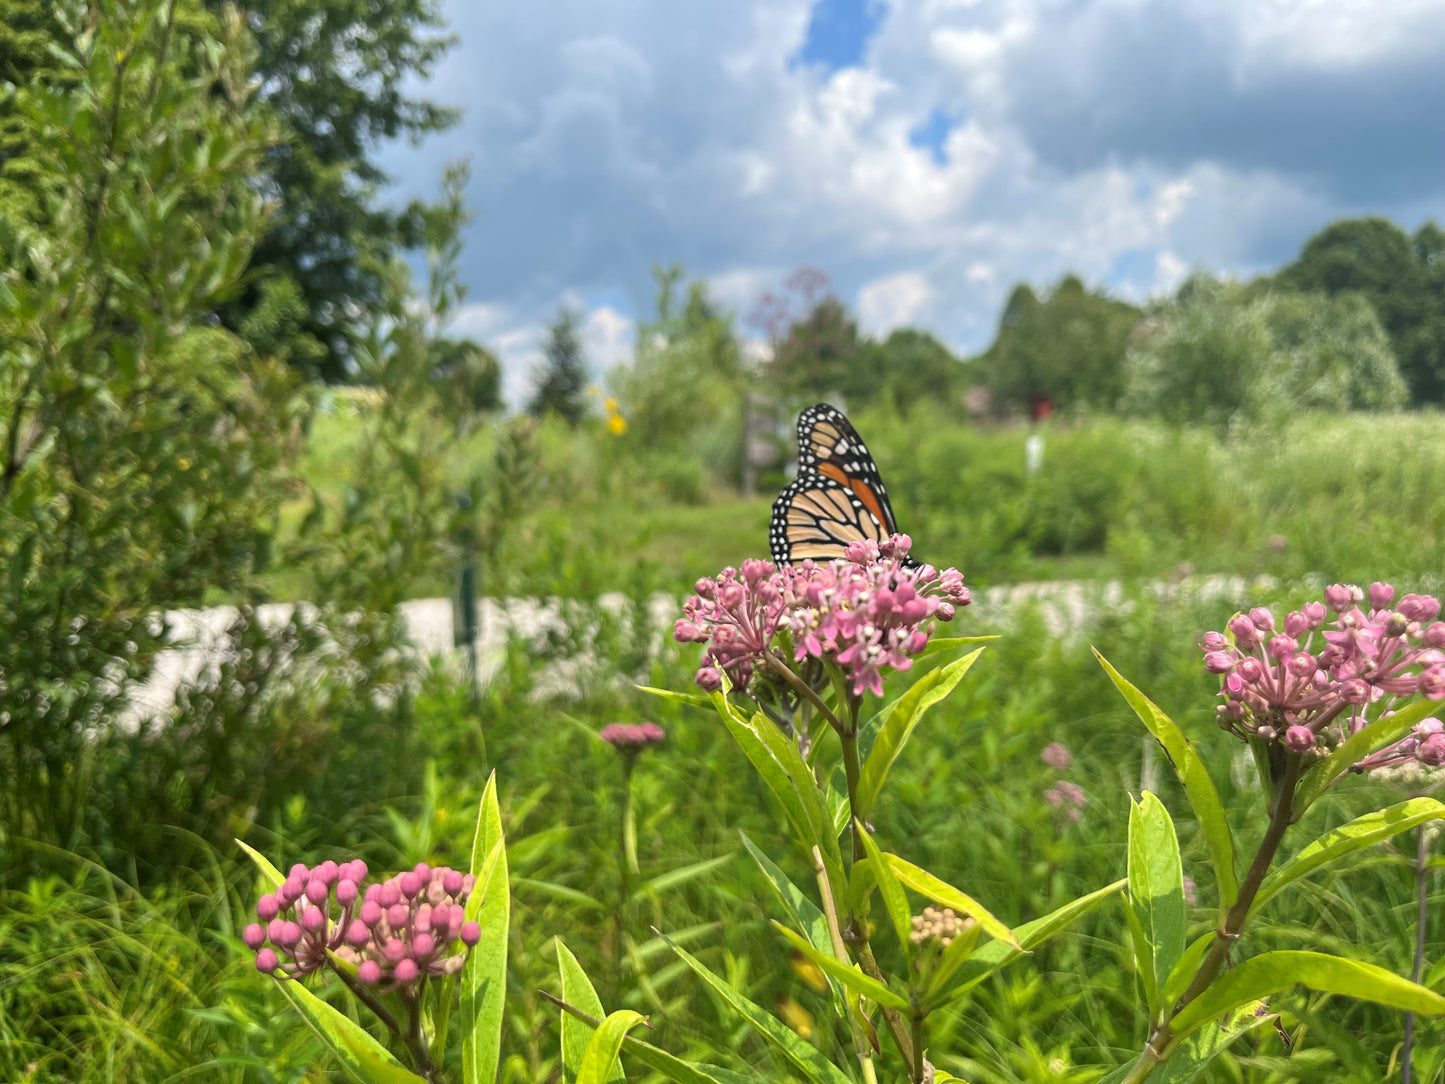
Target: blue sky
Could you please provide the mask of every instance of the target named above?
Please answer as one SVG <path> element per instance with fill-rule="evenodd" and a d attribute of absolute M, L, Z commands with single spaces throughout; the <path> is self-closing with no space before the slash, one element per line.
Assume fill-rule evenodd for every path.
<path fill-rule="evenodd" d="M 542 324 L 563 302 L 585 308 L 590 359 L 597 374 L 628 360 L 637 324 L 653 307 L 652 264 L 679 262 L 740 315 L 800 263 L 820 267 L 872 334 L 906 324 L 928 328 L 962 354 L 987 345 L 1005 294 L 1020 279 L 1045 287 L 1070 272 L 1139 301 L 1170 290 L 1196 265 L 1244 277 L 1287 261 L 1310 233 L 1339 215 L 1385 214 L 1411 228 L 1445 209 L 1445 0 L 687 0 L 551 0 L 544 6 L 442 0 L 458 43 L 422 91 L 466 111 L 458 128 L 417 146 L 387 146 L 381 156 L 401 195 L 433 194 L 445 162 L 470 156 L 472 221 L 461 266 L 471 294 L 455 325 L 501 354 L 513 403 L 525 396 Z"/>

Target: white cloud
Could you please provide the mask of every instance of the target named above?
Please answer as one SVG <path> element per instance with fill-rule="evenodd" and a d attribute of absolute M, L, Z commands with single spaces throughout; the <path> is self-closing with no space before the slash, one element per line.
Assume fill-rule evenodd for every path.
<path fill-rule="evenodd" d="M 1156 255 L 1154 280 L 1151 292 L 1152 296 L 1167 296 L 1173 294 L 1185 280 L 1189 272 L 1188 264 L 1170 251 L 1161 251 Z"/>
<path fill-rule="evenodd" d="M 1083 1 L 1061 7 L 1038 0 L 891 0 L 861 66 L 832 73 L 789 63 L 804 41 L 813 0 L 634 0 L 621 6 L 562 0 L 540 7 L 444 0 L 461 45 L 441 65 L 430 91 L 466 110 L 460 130 L 385 155 L 405 195 L 432 195 L 441 163 L 469 152 L 475 158 L 463 274 L 478 302 L 462 308 L 452 326 L 499 351 L 512 403 L 524 400 L 545 322 L 561 299 L 594 299 L 585 334 L 598 374 L 631 354 L 637 317 L 655 304 L 650 265 L 677 261 L 709 282 L 715 299 L 744 318 L 760 293 L 803 262 L 823 268 L 870 329 L 920 320 L 961 351 L 985 346 L 1013 282 L 1055 283 L 1066 271 L 1147 296 L 1197 264 L 1246 276 L 1289 257 L 1305 237 L 1335 214 L 1368 212 L 1420 216 L 1445 210 L 1445 172 L 1421 159 L 1418 190 L 1396 204 L 1355 202 L 1328 193 L 1332 161 L 1374 162 L 1370 149 L 1332 143 L 1339 101 L 1377 101 L 1383 118 L 1393 102 L 1424 100 L 1407 85 L 1338 83 L 1349 71 L 1432 55 L 1445 72 L 1445 1 L 1279 0 Z M 1304 68 L 1342 96 L 1327 106 L 1302 91 L 1278 124 L 1237 136 L 1232 113 L 1199 109 Z M 1387 133 L 1391 146 L 1445 147 L 1424 108 L 1416 125 Z M 911 136 L 936 110 L 954 120 L 938 159 Z M 1133 254 L 1129 284 L 1115 268 Z"/>
<path fill-rule="evenodd" d="M 883 337 L 896 328 L 912 323 L 919 317 L 933 296 L 933 292 L 927 278 L 919 272 L 910 271 L 896 274 L 872 281 L 859 290 L 858 303 L 859 321 L 863 331 L 876 337 Z"/>

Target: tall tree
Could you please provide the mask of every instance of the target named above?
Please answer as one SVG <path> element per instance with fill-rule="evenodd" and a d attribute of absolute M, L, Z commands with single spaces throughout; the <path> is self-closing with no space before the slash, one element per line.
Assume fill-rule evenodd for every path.
<path fill-rule="evenodd" d="M 1445 297 L 1439 292 L 1440 271 L 1430 262 L 1438 252 L 1439 229 L 1429 222 L 1413 239 L 1390 220 L 1379 217 L 1336 221 L 1307 240 L 1298 258 L 1279 273 L 1275 281 L 1288 289 L 1334 295 L 1354 290 L 1369 299 L 1390 339 L 1402 373 L 1416 403 L 1445 402 L 1445 350 L 1437 334 L 1445 328 Z"/>
<path fill-rule="evenodd" d="M 585 396 L 587 374 L 583 348 L 580 336 L 581 314 L 565 306 L 549 325 L 544 350 L 544 362 L 537 374 L 536 388 L 527 411 L 537 417 L 554 412 L 572 426 L 579 424 L 586 412 Z"/>
<path fill-rule="evenodd" d="M 308 376 L 339 382 L 352 376 L 351 352 L 366 328 L 366 309 L 376 307 L 386 291 L 386 267 L 395 253 L 424 244 L 427 215 L 441 213 L 415 201 L 397 210 L 380 206 L 376 194 L 387 178 L 373 160 L 378 141 L 405 137 L 413 141 L 454 124 L 457 112 L 408 93 L 408 84 L 428 75 L 454 39 L 436 32 L 444 24 L 437 0 L 249 0 L 246 19 L 257 46 L 258 102 L 280 122 L 280 138 L 261 161 L 259 188 L 278 205 L 269 228 L 255 252 L 246 288 L 221 310 L 222 320 L 263 353 L 283 356 Z M 214 10 L 222 10 L 230 0 L 204 0 Z"/>
<path fill-rule="evenodd" d="M 1057 407 L 1112 408 L 1122 389 L 1122 364 L 1127 338 L 1143 314 L 1136 307 L 1087 289 L 1077 277 L 1069 274 L 1042 302 L 1026 284 L 1016 287 L 1005 308 L 995 340 L 979 361 L 986 378 L 999 401 L 1027 409 L 1037 398 L 1046 397 Z"/>
<path fill-rule="evenodd" d="M 21 89 L 37 82 L 72 81 L 75 74 L 51 53 L 51 47 L 66 41 L 57 7 L 49 0 L 0 0 L 0 82 Z M 38 183 L 46 174 L 36 155 L 35 136 L 28 118 L 13 95 L 0 96 L 0 222 L 6 222 L 12 235 L 22 221 L 33 220 L 39 212 Z"/>

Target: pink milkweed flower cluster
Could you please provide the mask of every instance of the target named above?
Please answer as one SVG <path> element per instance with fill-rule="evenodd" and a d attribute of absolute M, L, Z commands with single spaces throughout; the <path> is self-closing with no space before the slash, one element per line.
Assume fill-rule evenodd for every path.
<path fill-rule="evenodd" d="M 1061 811 L 1069 821 L 1077 822 L 1080 818 L 1083 810 L 1088 804 L 1087 794 L 1078 784 L 1065 780 L 1060 780 L 1044 792 L 1044 798 L 1052 806 Z"/>
<path fill-rule="evenodd" d="M 259 899 L 256 912 L 265 925 L 253 923 L 243 931 L 243 940 L 256 954 L 256 966 L 261 972 L 284 978 L 309 974 L 328 963 L 329 953 L 357 968 L 356 977 L 362 984 L 409 988 L 425 975 L 448 975 L 458 972 L 481 935 L 478 922 L 466 920 L 464 904 L 476 880 L 450 868 L 418 864 L 414 869 L 362 888 L 368 870 L 361 860 L 340 864 L 329 860 L 312 869 L 298 862 L 280 887 Z"/>
<path fill-rule="evenodd" d="M 1239 736 L 1279 742 L 1296 754 L 1319 750 L 1331 725 L 1337 740 L 1353 734 L 1403 700 L 1418 693 L 1431 700 L 1445 699 L 1445 623 L 1435 620 L 1442 606 L 1433 596 L 1407 594 L 1396 603 L 1394 588 L 1377 582 L 1365 592 L 1356 587 L 1336 584 L 1326 588 L 1324 602 L 1312 601 L 1278 621 L 1270 610 L 1260 607 L 1231 619 L 1227 632 L 1206 632 L 1202 642 L 1205 670 L 1221 676 L 1223 702 L 1216 711 L 1221 726 Z M 1445 740 L 1431 744 L 1419 740 L 1414 748 L 1445 754 Z"/>
<path fill-rule="evenodd" d="M 843 669 L 856 696 L 868 691 L 881 695 L 884 669 L 905 670 L 925 647 L 937 621 L 950 621 L 959 607 L 970 603 L 970 594 L 958 570 L 904 564 L 912 542 L 907 535 L 895 535 L 881 543 L 870 540 L 850 543 L 842 558 L 819 564 L 810 560 L 782 570 L 763 560 L 744 561 L 741 570 L 727 568 L 715 579 L 700 579 L 673 631 L 677 641 L 707 644 L 695 682 L 708 691 L 720 689 L 724 672 L 734 688 L 746 688 L 779 632 L 791 633 L 795 663 L 809 657 L 831 660 Z"/>
<path fill-rule="evenodd" d="M 609 724 L 600 731 L 600 739 L 623 753 L 635 753 L 653 745 L 659 744 L 665 739 L 665 733 L 659 725 L 653 722 L 644 722 L 639 724 L 616 723 Z"/>

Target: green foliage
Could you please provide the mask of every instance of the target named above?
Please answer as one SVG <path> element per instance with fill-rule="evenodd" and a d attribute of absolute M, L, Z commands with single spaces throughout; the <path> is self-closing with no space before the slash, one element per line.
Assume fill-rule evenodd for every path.
<path fill-rule="evenodd" d="M 1123 361 L 1127 340 L 1142 315 L 1135 307 L 1107 297 L 1102 291 L 1089 291 L 1076 276 L 1066 276 L 1043 301 L 1026 285 L 1017 286 L 1006 304 L 994 342 L 975 363 L 1000 405 L 1027 411 L 1036 401 L 1047 398 L 1056 408 L 1111 409 L 1123 390 Z"/>
<path fill-rule="evenodd" d="M 853 375 L 860 365 L 861 340 L 855 320 L 851 317 L 842 301 L 828 293 L 790 324 L 786 334 L 775 346 L 768 367 L 768 381 L 790 400 L 813 401 L 835 397 L 852 383 L 857 383 Z"/>
<path fill-rule="evenodd" d="M 6 273 L 0 293 L 0 636 L 0 673 L 7 685 L 8 724 L 0 734 L 0 773 L 27 784 L 4 787 L 6 822 L 19 832 L 69 846 L 80 841 L 93 764 L 87 758 L 87 733 L 105 726 L 124 682 L 148 664 L 163 632 L 146 615 L 156 608 L 194 603 L 208 590 L 237 587 L 266 560 L 282 489 L 278 482 L 305 408 L 284 369 L 250 355 L 234 337 L 202 319 L 239 277 L 265 221 L 248 176 L 269 135 L 248 113 L 250 50 L 238 14 L 217 25 L 188 6 L 157 2 L 99 12 L 61 61 L 77 72 L 74 87 L 22 87 L 14 102 L 35 136 L 42 229 L 21 223 L 17 236 L 25 260 Z M 69 4 L 55 13 L 78 27 L 84 10 Z"/>
<path fill-rule="evenodd" d="M 444 21 L 435 0 L 254 0 L 246 5 L 247 21 L 257 47 L 255 69 L 261 80 L 255 110 L 277 123 L 280 137 L 257 165 L 257 186 L 277 201 L 276 212 L 257 245 L 245 288 L 220 309 L 223 321 L 262 353 L 283 357 L 305 376 L 333 381 L 356 379 L 355 355 L 369 337 L 372 313 L 390 308 L 391 265 L 402 249 L 424 246 L 434 217 L 447 209 L 414 202 L 398 209 L 379 205 L 378 192 L 388 180 L 375 163 L 375 146 L 380 139 L 419 138 L 454 124 L 456 112 L 408 92 L 430 72 L 454 39 L 434 32 Z M 204 0 L 210 11 L 224 11 L 228 0 Z"/>
<path fill-rule="evenodd" d="M 1133 338 L 1125 364 L 1126 383 L 1120 406 L 1131 412 L 1157 415 L 1174 424 L 1206 424 L 1226 433 L 1232 425 L 1250 422 L 1279 424 L 1301 411 L 1391 410 L 1403 404 L 1406 393 L 1386 336 L 1367 301 L 1361 296 L 1262 292 L 1196 278 L 1181 291 L 1180 300 L 1163 304 Z"/>
<path fill-rule="evenodd" d="M 920 401 L 934 401 L 957 406 L 969 369 L 930 333 L 910 328 L 898 328 L 883 341 L 865 340 L 841 388 L 847 404 L 862 406 L 892 406 L 905 414 Z"/>
<path fill-rule="evenodd" d="M 35 134 L 24 110 L 18 108 L 12 90 L 42 82 L 52 85 L 65 85 L 74 81 L 74 69 L 60 63 L 48 50 L 48 45 L 64 41 L 55 5 L 48 0 L 6 0 L 0 7 L 0 84 L 7 88 L 0 96 L 0 222 L 5 224 L 0 236 L 0 249 L 9 261 L 19 255 L 14 246 L 14 232 L 20 223 L 37 221 L 40 209 L 37 196 L 44 171 L 34 144 Z"/>
<path fill-rule="evenodd" d="M 549 325 L 543 349 L 544 362 L 536 374 L 536 387 L 526 410 L 537 418 L 553 412 L 570 426 L 576 427 L 586 414 L 587 371 L 580 334 L 582 315 L 575 310 L 564 307 Z"/>
<path fill-rule="evenodd" d="M 1438 403 L 1445 399 L 1445 353 L 1441 333 L 1445 328 L 1445 269 L 1438 258 L 1443 248 L 1441 230 L 1429 221 L 1412 238 L 1394 224 L 1383 218 L 1346 219 L 1329 224 L 1307 241 L 1296 261 L 1280 271 L 1276 281 L 1290 289 L 1334 295 L 1355 291 L 1368 300 L 1388 335 L 1413 403 Z"/>

